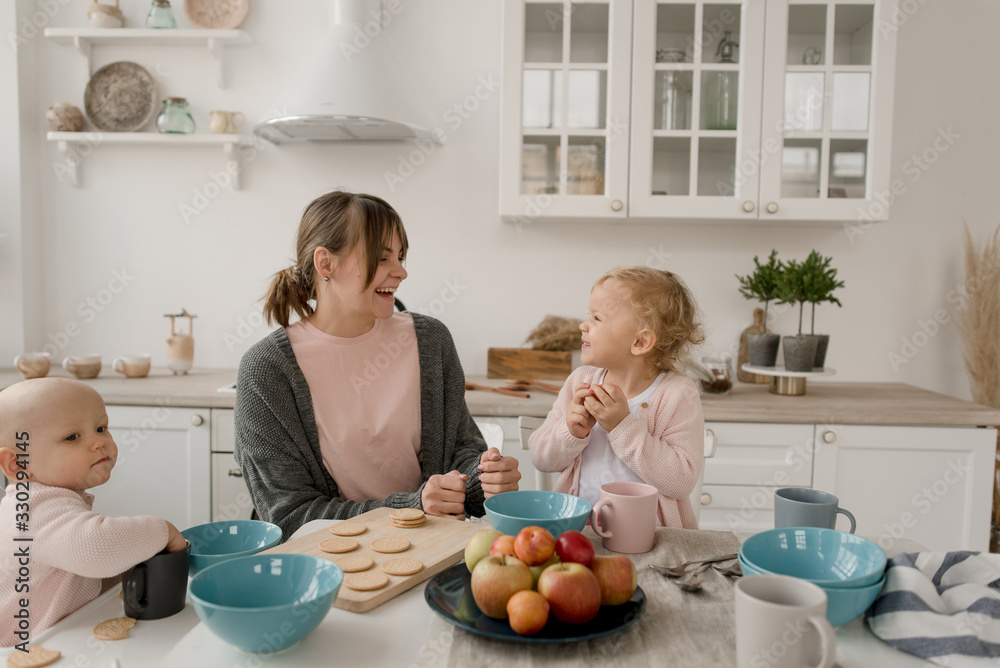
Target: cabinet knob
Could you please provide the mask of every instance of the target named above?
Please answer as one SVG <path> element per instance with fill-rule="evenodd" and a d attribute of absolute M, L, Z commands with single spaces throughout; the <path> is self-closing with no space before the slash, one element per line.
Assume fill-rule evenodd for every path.
<path fill-rule="evenodd" d="M 701 505 L 706 506 L 710 505 L 712 501 L 712 495 L 706 492 L 701 495 Z"/>
<path fill-rule="evenodd" d="M 835 442 L 837 438 L 836 432 L 832 431 L 825 431 L 822 438 L 824 442 L 829 444 Z"/>
<path fill-rule="evenodd" d="M 619 200 L 615 200 L 611 202 L 611 207 L 613 211 L 621 211 L 623 208 L 623 203 Z"/>
<path fill-rule="evenodd" d="M 771 202 L 767 205 L 766 209 L 769 213 L 773 214 L 778 212 L 779 208 L 778 204 L 775 202 Z"/>
<path fill-rule="evenodd" d="M 755 207 L 754 203 L 751 201 L 745 201 L 743 204 L 743 210 L 748 213 L 753 212 Z"/>
<path fill-rule="evenodd" d="M 204 423 L 204 419 L 199 414 L 195 414 L 191 416 L 190 421 L 193 426 L 200 426 Z"/>
<path fill-rule="evenodd" d="M 233 477 L 243 477 L 243 473 L 242 473 L 241 469 L 237 468 L 233 469 L 228 470 L 228 476 Z"/>

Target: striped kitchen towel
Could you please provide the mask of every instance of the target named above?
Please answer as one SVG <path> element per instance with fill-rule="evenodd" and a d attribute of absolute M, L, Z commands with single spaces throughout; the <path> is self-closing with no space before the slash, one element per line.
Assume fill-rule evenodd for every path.
<path fill-rule="evenodd" d="M 868 624 L 875 635 L 899 649 L 937 664 L 954 668 L 995 665 L 1000 654 L 1000 555 L 966 551 L 962 552 L 900 554 L 888 561 L 886 573 L 886 584 L 868 612 Z"/>

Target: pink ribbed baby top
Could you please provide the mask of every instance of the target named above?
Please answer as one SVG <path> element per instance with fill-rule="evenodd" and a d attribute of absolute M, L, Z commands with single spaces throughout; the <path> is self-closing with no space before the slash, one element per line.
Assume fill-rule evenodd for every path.
<path fill-rule="evenodd" d="M 341 498 L 356 501 L 384 498 L 395 492 L 415 492 L 422 483 L 420 459 L 420 372 L 415 330 L 412 317 L 405 313 L 395 313 L 387 320 L 376 319 L 372 330 L 356 338 L 335 337 L 302 320 L 286 329 L 298 364 L 309 385 L 323 462 L 337 485 Z"/>
<path fill-rule="evenodd" d="M 21 628 L 15 616 L 22 610 L 21 598 L 28 601 L 29 634 L 33 637 L 98 596 L 101 589 L 101 579 L 116 576 L 163 550 L 167 543 L 168 531 L 166 521 L 152 516 L 106 517 L 92 511 L 93 495 L 31 482 L 27 491 L 28 531 L 18 531 L 17 516 L 24 508 L 17 508 L 17 492 L 25 492 L 13 483 L 6 488 L 6 494 L 0 502 L 0 542 L 4 547 L 4 556 L 0 562 L 0 639 L 5 647 L 24 641 L 14 634 Z M 13 539 L 31 537 L 32 541 L 17 541 Z"/>

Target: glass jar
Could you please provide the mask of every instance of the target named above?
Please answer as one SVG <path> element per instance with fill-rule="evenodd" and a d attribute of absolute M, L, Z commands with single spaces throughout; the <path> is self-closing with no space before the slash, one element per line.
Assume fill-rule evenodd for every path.
<path fill-rule="evenodd" d="M 689 129 L 689 117 L 690 95 L 682 80 L 680 71 L 663 71 L 662 76 L 661 125 L 664 130 L 678 130 Z"/>
<path fill-rule="evenodd" d="M 726 70 L 722 71 L 708 72 L 706 80 L 706 108 L 705 128 L 715 130 L 733 130 L 737 128 L 739 71 Z M 734 51 L 738 44 L 730 38 L 731 32 L 726 30 L 723 38 L 720 42 L 717 54 L 720 58 L 719 63 L 734 64 Z"/>
<path fill-rule="evenodd" d="M 195 122 L 188 110 L 188 104 L 185 98 L 177 97 L 170 97 L 163 100 L 160 112 L 156 119 L 157 130 L 161 133 L 184 134 L 190 134 L 195 132 Z"/>
<path fill-rule="evenodd" d="M 709 394 L 727 394 L 731 391 L 733 383 L 732 378 L 732 357 L 728 354 L 703 356 L 701 360 L 701 365 L 712 378 L 711 382 L 705 378 L 700 379 L 702 391 Z"/>
<path fill-rule="evenodd" d="M 151 8 L 146 20 L 146 27 L 158 29 L 167 28 L 176 28 L 177 25 L 168 0 L 153 0 Z"/>

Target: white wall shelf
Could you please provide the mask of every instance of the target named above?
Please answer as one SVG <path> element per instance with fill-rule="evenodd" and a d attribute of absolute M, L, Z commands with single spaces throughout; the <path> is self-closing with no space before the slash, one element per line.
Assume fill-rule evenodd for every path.
<path fill-rule="evenodd" d="M 108 29 L 84 28 L 47 28 L 44 33 L 47 38 L 59 44 L 72 45 L 86 59 L 88 74 L 92 74 L 92 50 L 95 45 L 120 45 L 205 46 L 215 58 L 217 65 L 217 81 L 220 88 L 226 88 L 224 60 L 225 47 L 249 45 L 253 43 L 252 37 L 244 30 L 200 29 L 132 29 L 128 28 Z"/>
<path fill-rule="evenodd" d="M 70 181 L 73 187 L 80 187 L 80 166 L 82 159 L 92 151 L 94 147 L 106 144 L 141 146 L 221 146 L 227 162 L 227 170 L 233 176 L 233 190 L 241 190 L 242 162 L 239 149 L 243 146 L 250 146 L 255 141 L 251 136 L 238 134 L 199 134 L 179 135 L 148 132 L 114 133 L 95 131 L 97 132 L 47 132 L 47 140 L 57 142 L 60 153 L 65 157 Z"/>

